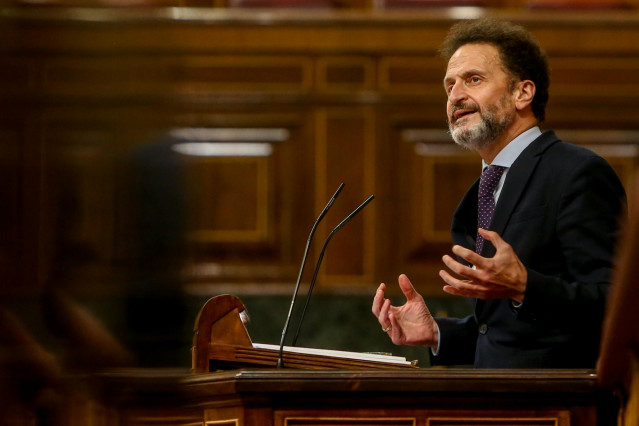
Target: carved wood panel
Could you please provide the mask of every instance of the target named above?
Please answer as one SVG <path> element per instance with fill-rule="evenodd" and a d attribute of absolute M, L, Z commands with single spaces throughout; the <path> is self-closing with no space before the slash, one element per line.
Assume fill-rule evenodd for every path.
<path fill-rule="evenodd" d="M 274 193 L 271 161 L 265 157 L 238 157 L 229 158 L 209 157 L 198 157 L 185 159 L 188 177 L 185 186 L 188 193 L 188 239 L 196 243 L 228 243 L 239 242 L 266 243 L 273 232 L 272 218 L 274 209 L 270 197 Z"/>
<path fill-rule="evenodd" d="M 375 156 L 374 151 L 374 111 L 369 108 L 348 109 L 344 108 L 321 108 L 316 113 L 316 203 L 316 211 L 320 211 L 342 181 L 346 185 L 320 229 L 320 233 L 315 246 L 318 254 L 328 234 L 374 191 Z M 371 278 L 374 254 L 374 231 L 373 224 L 375 212 L 374 202 L 366 208 L 331 239 L 331 246 L 324 261 L 323 278 L 328 281 L 362 282 Z"/>

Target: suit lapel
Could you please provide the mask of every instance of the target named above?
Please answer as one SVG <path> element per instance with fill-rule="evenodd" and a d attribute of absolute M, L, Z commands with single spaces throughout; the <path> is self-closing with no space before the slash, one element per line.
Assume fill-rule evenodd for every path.
<path fill-rule="evenodd" d="M 516 206 L 523 195 L 526 187 L 546 148 L 559 140 L 553 132 L 548 132 L 543 134 L 529 145 L 520 155 L 513 164 L 508 171 L 505 182 L 498 200 L 490 228 L 502 236 L 505 229 Z M 495 250 L 492 244 L 485 244 L 481 254 L 486 257 L 493 257 Z"/>

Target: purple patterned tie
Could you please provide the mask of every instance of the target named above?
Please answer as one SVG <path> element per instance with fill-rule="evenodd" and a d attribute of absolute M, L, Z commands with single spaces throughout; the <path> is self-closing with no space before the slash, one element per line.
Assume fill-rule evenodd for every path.
<path fill-rule="evenodd" d="M 478 198 L 478 228 L 488 229 L 495 209 L 494 193 L 498 183 L 506 167 L 498 166 L 487 166 L 484 170 L 480 179 Z M 476 252 L 481 254 L 484 240 L 478 232 L 476 242 Z"/>

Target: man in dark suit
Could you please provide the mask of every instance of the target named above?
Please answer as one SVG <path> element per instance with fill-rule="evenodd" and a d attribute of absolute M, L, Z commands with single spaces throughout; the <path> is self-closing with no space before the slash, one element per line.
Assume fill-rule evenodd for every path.
<path fill-rule="evenodd" d="M 449 60 L 444 85 L 448 97 L 447 110 L 450 132 L 455 142 L 480 154 L 485 171 L 463 198 L 452 220 L 453 253 L 456 257 L 442 256 L 447 270 L 440 271 L 446 293 L 475 298 L 475 314 L 466 318 L 434 318 L 405 275 L 399 276 L 399 285 L 408 300 L 403 306 L 393 306 L 384 294 L 386 286 L 382 283 L 376 293 L 372 309 L 383 329 L 395 344 L 430 346 L 434 363 L 448 365 L 472 364 L 476 367 L 499 368 L 593 368 L 596 362 L 601 328 L 613 264 L 620 219 L 625 212 L 625 194 L 619 179 L 606 161 L 587 149 L 563 142 L 552 132 L 542 133 L 538 126 L 543 121 L 548 95 L 549 75 L 546 57 L 532 36 L 522 27 L 498 20 L 484 19 L 457 24 L 451 30 L 442 48 L 442 55 Z"/>

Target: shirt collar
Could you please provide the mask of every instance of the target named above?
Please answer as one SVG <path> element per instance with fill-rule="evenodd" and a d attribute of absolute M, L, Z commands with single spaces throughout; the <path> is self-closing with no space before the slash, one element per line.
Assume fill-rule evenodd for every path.
<path fill-rule="evenodd" d="M 494 159 L 491 165 L 498 165 L 503 167 L 510 168 L 519 155 L 536 139 L 543 134 L 538 126 L 534 126 L 520 134 L 501 150 Z M 482 169 L 489 165 L 482 160 Z"/>

